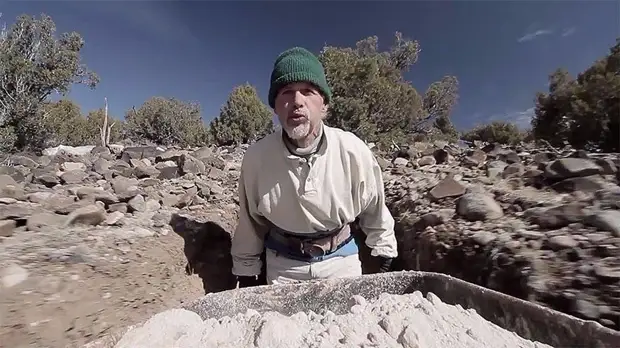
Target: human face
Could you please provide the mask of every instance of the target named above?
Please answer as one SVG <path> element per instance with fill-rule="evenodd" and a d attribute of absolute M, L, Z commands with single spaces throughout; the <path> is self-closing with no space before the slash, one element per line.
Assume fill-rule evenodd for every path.
<path fill-rule="evenodd" d="M 314 132 L 326 113 L 326 108 L 323 97 L 319 90 L 310 83 L 302 82 L 296 82 L 281 88 L 275 100 L 275 112 L 278 116 L 281 125 L 291 139 L 302 143 L 309 138 L 314 137 Z"/>

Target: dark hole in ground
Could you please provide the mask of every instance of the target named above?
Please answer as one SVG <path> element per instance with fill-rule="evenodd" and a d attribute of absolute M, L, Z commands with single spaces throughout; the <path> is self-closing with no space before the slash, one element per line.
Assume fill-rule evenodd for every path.
<path fill-rule="evenodd" d="M 170 221 L 170 225 L 175 233 L 176 233 L 184 239 L 184 253 L 187 260 L 186 270 L 187 275 L 198 274 L 202 281 L 205 293 L 217 292 L 236 288 L 236 279 L 231 272 L 232 268 L 232 259 L 230 254 L 231 246 L 231 234 L 220 225 L 213 221 L 200 221 L 187 216 L 177 214 L 173 214 Z"/>

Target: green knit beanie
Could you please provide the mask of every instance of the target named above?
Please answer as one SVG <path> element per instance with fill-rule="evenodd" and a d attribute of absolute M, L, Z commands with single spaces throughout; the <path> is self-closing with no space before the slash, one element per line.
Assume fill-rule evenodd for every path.
<path fill-rule="evenodd" d="M 323 93 L 326 103 L 329 103 L 331 96 L 331 91 L 327 83 L 323 67 L 316 56 L 306 49 L 299 47 L 294 47 L 283 52 L 277 57 L 272 72 L 268 100 L 270 106 L 275 109 L 275 100 L 279 89 L 290 83 L 299 82 L 308 82 L 313 84 Z"/>

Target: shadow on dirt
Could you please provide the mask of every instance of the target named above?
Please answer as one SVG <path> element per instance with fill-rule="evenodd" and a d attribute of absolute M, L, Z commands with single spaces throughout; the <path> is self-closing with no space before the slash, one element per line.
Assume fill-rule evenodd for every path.
<path fill-rule="evenodd" d="M 187 260 L 187 264 L 185 270 L 188 275 L 197 274 L 201 278 L 205 293 L 217 292 L 236 288 L 236 277 L 231 273 L 232 265 L 232 259 L 230 254 L 231 246 L 231 234 L 216 222 L 210 221 L 202 221 L 183 215 L 173 214 L 169 224 L 175 232 L 184 239 L 184 253 Z"/>

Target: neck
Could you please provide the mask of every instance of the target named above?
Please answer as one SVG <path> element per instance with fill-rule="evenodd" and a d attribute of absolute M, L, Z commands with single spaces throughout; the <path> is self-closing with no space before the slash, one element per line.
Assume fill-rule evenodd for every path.
<path fill-rule="evenodd" d="M 301 155 L 305 155 L 316 152 L 323 132 L 323 126 L 322 122 L 315 126 L 312 130 L 305 138 L 296 140 L 292 139 L 284 132 L 284 136 L 287 143 L 289 150 L 295 154 Z"/>
<path fill-rule="evenodd" d="M 317 142 L 319 138 L 322 133 L 322 123 L 320 123 L 314 127 L 313 128 L 305 138 L 294 140 L 291 139 L 294 145 L 300 148 L 306 148 L 311 146 Z"/>

